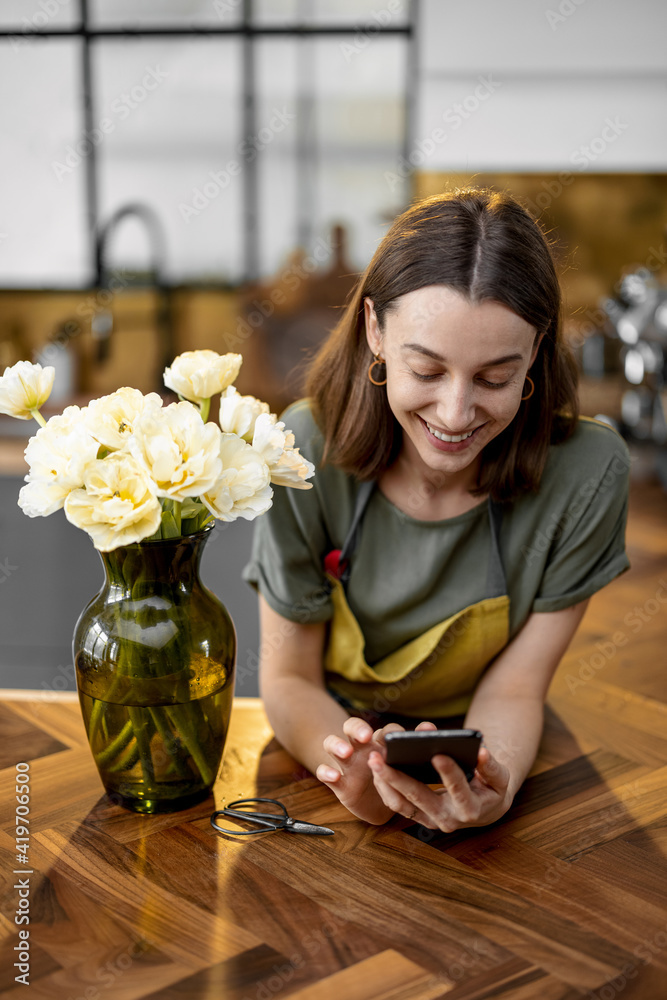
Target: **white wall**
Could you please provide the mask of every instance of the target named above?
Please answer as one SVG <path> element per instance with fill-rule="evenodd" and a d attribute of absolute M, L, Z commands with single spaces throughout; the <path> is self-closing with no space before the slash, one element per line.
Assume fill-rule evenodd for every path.
<path fill-rule="evenodd" d="M 418 110 L 411 156 L 418 169 L 473 172 L 479 170 L 532 171 L 585 170 L 597 171 L 662 172 L 667 168 L 667 4 L 662 0 L 474 0 L 459 3 L 440 0 L 420 0 Z"/>

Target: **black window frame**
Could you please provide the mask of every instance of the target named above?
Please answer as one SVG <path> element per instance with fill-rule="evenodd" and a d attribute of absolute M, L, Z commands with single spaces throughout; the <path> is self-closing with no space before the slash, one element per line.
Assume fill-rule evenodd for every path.
<path fill-rule="evenodd" d="M 85 134 L 91 134 L 95 126 L 94 119 L 95 92 L 92 70 L 92 46 L 97 39 L 120 38 L 227 36 L 243 38 L 242 59 L 241 118 L 244 135 L 254 135 L 256 130 L 255 39 L 259 37 L 285 37 L 297 39 L 317 37 L 352 36 L 364 31 L 364 24 L 269 25 L 257 24 L 253 16 L 253 0 L 240 0 L 240 23 L 232 25 L 204 25 L 128 27 L 91 27 L 88 0 L 78 0 L 79 13 L 78 23 L 70 27 L 27 30 L 17 28 L 0 30 L 0 38 L 77 38 L 82 40 L 81 53 L 82 88 L 81 99 Z M 407 60 L 403 146 L 403 161 L 407 166 L 412 142 L 417 75 L 417 36 L 418 0 L 408 0 L 408 17 L 404 24 L 395 26 L 372 22 L 372 37 L 394 35 L 405 36 L 407 44 Z M 243 194 L 243 275 L 240 284 L 253 282 L 259 279 L 258 173 L 257 158 L 243 158 L 241 178 Z M 101 223 L 99 213 L 97 149 L 92 145 L 85 158 L 85 191 L 88 251 L 94 281 L 80 289 L 85 291 L 100 284 L 100 276 L 96 260 L 96 242 Z M 300 235 L 305 230 L 301 220 L 297 220 L 296 230 Z M 307 149 L 308 143 L 301 141 L 301 148 Z M 308 169 L 304 161 L 301 169 Z"/>

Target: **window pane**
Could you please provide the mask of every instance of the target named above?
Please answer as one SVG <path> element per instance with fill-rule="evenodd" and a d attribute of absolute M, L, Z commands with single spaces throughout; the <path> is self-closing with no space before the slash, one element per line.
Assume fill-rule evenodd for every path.
<path fill-rule="evenodd" d="M 37 30 L 56 29 L 75 26 L 79 20 L 79 4 L 73 0 L 44 0 L 40 3 L 36 0 L 2 0 L 0 7 L 0 28 L 8 30 L 17 28 L 19 32 L 27 32 Z"/>
<path fill-rule="evenodd" d="M 300 23 L 306 24 L 349 25 L 372 29 L 377 25 L 396 27 L 407 24 L 410 0 L 255 0 L 253 7 L 253 18 L 256 24 L 269 25 L 292 25 Z"/>
<path fill-rule="evenodd" d="M 3 137 L 3 154 L 0 160 L 0 188 L 4 193 L 0 217 L 0 282 L 3 287 L 77 286 L 90 280 L 85 213 L 85 151 L 80 94 L 81 42 L 73 39 L 50 39 L 28 40 L 16 51 L 8 38 L 0 42 L 0 92 L 12 98 L 0 102 L 0 133 Z M 83 153 L 83 158 L 76 150 L 77 145 Z"/>
<path fill-rule="evenodd" d="M 359 269 L 365 268 L 379 240 L 386 230 L 386 222 L 404 208 L 407 200 L 407 184 L 400 169 L 405 129 L 405 105 L 407 58 L 407 41 L 399 36 L 374 39 L 362 52 L 343 48 L 344 39 L 317 42 L 315 90 L 318 99 L 317 122 L 317 156 L 320 164 L 317 217 L 321 229 L 327 229 L 337 216 L 343 220 L 347 230 L 350 262 Z"/>
<path fill-rule="evenodd" d="M 89 0 L 89 12 L 91 27 L 142 27 L 159 26 L 168 27 L 207 26 L 223 26 L 238 23 L 242 6 L 242 0 L 150 0 L 150 3 L 137 3 L 137 0 Z"/>
<path fill-rule="evenodd" d="M 308 190 L 297 191 L 301 172 L 298 167 L 307 168 L 309 163 L 299 163 L 297 155 L 297 139 L 303 127 L 303 120 L 297 117 L 299 55 L 300 44 L 293 39 L 258 39 L 256 43 L 256 69 L 257 91 L 256 114 L 258 193 L 259 262 L 260 274 L 268 275 L 284 264 L 298 242 L 297 195 L 308 200 Z M 307 200 L 306 211 L 311 207 Z"/>
<path fill-rule="evenodd" d="M 406 41 L 393 37 L 378 40 L 353 59 L 342 46 L 343 39 L 264 39 L 257 42 L 258 126 L 267 126 L 278 108 L 286 118 L 292 112 L 296 116 L 262 148 L 258 157 L 261 272 L 266 277 L 284 265 L 286 256 L 298 241 L 309 252 L 320 239 L 327 240 L 335 223 L 342 223 L 346 229 L 349 264 L 357 269 L 365 268 L 389 220 L 406 206 L 407 190 L 400 159 L 403 150 Z"/>
<path fill-rule="evenodd" d="M 166 275 L 173 282 L 191 279 L 239 280 L 243 269 L 242 223 L 243 186 L 240 132 L 241 42 L 237 39 L 203 38 L 184 40 L 106 40 L 95 43 L 95 75 L 98 97 L 97 118 L 106 120 L 109 131 L 99 149 L 100 179 L 100 219 L 103 223 L 124 204 L 140 202 L 154 209 L 166 234 Z M 136 230 L 130 225 L 120 227 L 110 246 L 113 267 L 146 266 L 144 241 L 136 246 Z"/>

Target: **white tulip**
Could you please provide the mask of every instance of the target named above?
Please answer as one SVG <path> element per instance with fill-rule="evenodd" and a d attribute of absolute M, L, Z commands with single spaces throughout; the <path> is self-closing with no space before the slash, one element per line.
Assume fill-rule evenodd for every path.
<path fill-rule="evenodd" d="M 96 549 L 104 552 L 143 540 L 156 532 L 161 524 L 161 505 L 155 495 L 154 486 L 150 478 L 131 455 L 125 452 L 116 452 L 102 460 L 97 460 L 88 467 L 83 488 L 75 490 L 69 494 L 65 503 L 65 514 L 69 521 L 89 534 Z"/>
<path fill-rule="evenodd" d="M 85 423 L 93 437 L 111 451 L 125 448 L 137 420 L 145 411 L 161 409 L 163 400 L 156 392 L 145 395 L 135 388 L 123 387 L 115 392 L 92 401 L 87 408 Z"/>
<path fill-rule="evenodd" d="M 220 400 L 219 422 L 223 432 L 236 434 L 248 443 L 252 442 L 256 418 L 263 413 L 268 414 L 270 409 L 269 404 L 261 401 L 252 395 L 241 395 L 234 386 L 230 386 L 222 392 Z"/>
<path fill-rule="evenodd" d="M 230 353 L 222 355 L 210 350 L 185 351 L 172 362 L 172 366 L 165 369 L 163 377 L 165 385 L 186 399 L 198 404 L 227 388 L 237 378 L 242 362 L 242 355 Z"/>
<path fill-rule="evenodd" d="M 73 490 L 82 486 L 87 467 L 96 459 L 99 445 L 85 427 L 85 407 L 82 411 L 78 406 L 68 406 L 61 415 L 53 416 L 30 440 L 25 450 L 25 457 L 30 469 L 25 478 L 27 485 L 20 490 L 18 504 L 29 517 L 49 515 L 62 507 L 68 494 Z"/>
<path fill-rule="evenodd" d="M 224 432 L 221 436 L 220 451 L 223 468 L 222 474 L 211 489 L 201 495 L 201 500 L 216 518 L 225 521 L 232 521 L 239 517 L 250 520 L 264 513 L 271 507 L 273 494 L 270 484 L 268 467 L 259 454 L 248 444 L 234 434 Z"/>
<path fill-rule="evenodd" d="M 304 482 L 316 472 L 314 465 L 298 453 L 300 448 L 294 447 L 295 439 L 293 433 L 285 428 L 284 422 L 276 420 L 275 414 L 260 414 L 256 420 L 252 443 L 253 448 L 260 454 L 269 467 L 272 484 L 302 489 L 311 489 L 313 484 Z"/>
<path fill-rule="evenodd" d="M 200 495 L 212 487 L 219 477 L 222 470 L 220 454 L 220 431 L 216 424 L 203 422 L 197 408 L 188 402 L 178 402 L 158 410 L 147 409 L 137 420 L 128 447 L 156 485 L 156 496 L 182 501 L 188 497 Z"/>
<path fill-rule="evenodd" d="M 0 378 L 0 412 L 21 419 L 29 420 L 33 418 L 33 411 L 39 410 L 51 393 L 55 375 L 55 368 L 50 366 L 44 368 L 40 365 L 25 361 L 19 361 L 15 365 L 6 368 L 4 373 Z"/>

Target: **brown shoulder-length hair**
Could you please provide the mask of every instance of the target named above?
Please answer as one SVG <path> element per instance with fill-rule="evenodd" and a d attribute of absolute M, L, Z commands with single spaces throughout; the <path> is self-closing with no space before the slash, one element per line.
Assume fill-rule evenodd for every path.
<path fill-rule="evenodd" d="M 550 446 L 572 435 L 578 419 L 577 370 L 573 355 L 563 338 L 561 291 L 550 246 L 535 219 L 509 195 L 485 189 L 468 188 L 423 199 L 396 218 L 353 290 L 341 318 L 311 364 L 305 390 L 312 400 L 314 416 L 324 435 L 323 463 L 333 464 L 363 480 L 377 478 L 398 457 L 403 431 L 390 410 L 385 390 L 372 384 L 367 376 L 372 357 L 365 335 L 364 298 L 372 298 L 380 330 L 384 332 L 386 315 L 402 294 L 427 286 L 442 284 L 464 295 L 472 305 L 491 300 L 505 305 L 544 335 L 530 373 L 536 388 L 531 398 L 522 403 L 513 422 L 484 448 L 479 480 L 472 495 L 490 494 L 495 501 L 510 501 L 522 493 L 538 489 Z"/>

